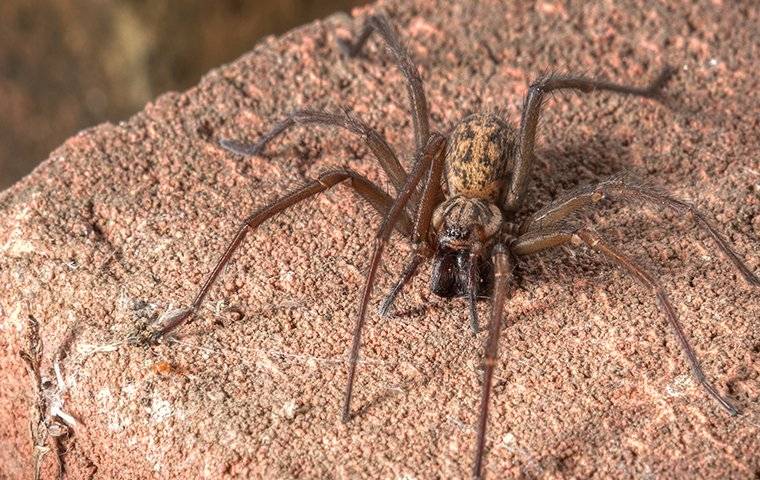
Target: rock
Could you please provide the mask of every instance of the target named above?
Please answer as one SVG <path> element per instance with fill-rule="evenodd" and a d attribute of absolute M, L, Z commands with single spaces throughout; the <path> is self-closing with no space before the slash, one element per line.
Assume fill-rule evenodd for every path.
<path fill-rule="evenodd" d="M 757 59 L 758 11 L 748 6 L 588 5 L 570 11 L 561 3 L 540 2 L 534 6 L 440 1 L 388 2 L 310 24 L 279 38 L 268 38 L 235 62 L 211 72 L 191 91 L 164 95 L 125 123 L 100 125 L 70 138 L 32 174 L 0 195 L 0 370 L 0 465 L 6 478 L 28 478 L 33 464 L 28 422 L 34 393 L 21 359 L 30 315 L 39 321 L 44 352 L 41 368 L 57 407 L 77 422 L 62 439 L 67 478 L 318 478 L 462 478 L 471 469 L 485 331 L 472 337 L 464 301 L 438 299 L 428 292 L 429 266 L 410 284 L 389 320 L 370 315 L 363 340 L 352 421 L 344 426 L 339 418 L 351 332 L 371 240 L 380 218 L 341 186 L 271 220 L 249 236 L 192 324 L 180 329 L 177 340 L 149 348 L 129 344 L 129 334 L 167 312 L 187 306 L 245 215 L 330 166 L 349 165 L 386 185 L 374 159 L 357 137 L 323 128 L 296 128 L 269 146 L 264 157 L 242 158 L 218 147 L 220 138 L 253 140 L 288 111 L 307 106 L 336 111 L 341 104 L 381 131 L 408 165 L 413 132 L 401 77 L 375 37 L 360 59 L 342 59 L 335 41 L 357 29 L 368 12 L 386 8 L 423 73 L 435 130 L 446 132 L 463 116 L 474 111 L 497 111 L 516 124 L 529 80 L 548 70 L 580 72 L 641 85 L 668 62 L 680 72 L 668 87 L 670 109 L 650 101 L 607 94 L 558 95 L 546 105 L 535 173 L 524 212 L 533 211 L 564 190 L 627 170 L 696 204 L 724 233 L 756 273 L 760 222 Z M 486 471 L 490 476 L 747 478 L 760 472 L 759 295 L 741 280 L 690 220 L 658 209 L 612 202 L 582 218 L 656 274 L 669 292 L 706 374 L 743 412 L 730 418 L 693 382 L 677 342 L 650 292 L 586 249 L 567 248 L 521 261 L 521 287 L 508 304 L 492 401 Z M 398 237 L 389 249 L 372 302 L 375 307 L 411 249 Z M 54 456 L 46 455 L 43 474 L 55 476 Z M 486 321 L 490 307 L 481 301 L 479 316 Z M 283 405 L 297 405 L 297 413 L 289 416 Z"/>

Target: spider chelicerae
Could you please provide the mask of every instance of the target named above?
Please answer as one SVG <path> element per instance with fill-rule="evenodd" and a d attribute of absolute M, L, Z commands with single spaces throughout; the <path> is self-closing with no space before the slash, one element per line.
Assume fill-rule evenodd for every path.
<path fill-rule="evenodd" d="M 569 192 L 516 225 L 513 219 L 523 201 L 535 156 L 536 131 L 544 98 L 554 90 L 574 90 L 586 93 L 602 90 L 659 100 L 673 70 L 666 67 L 647 87 L 639 88 L 577 76 L 547 75 L 530 84 L 517 130 L 494 114 L 473 114 L 460 121 L 448 136 L 430 132 L 427 102 L 419 72 L 385 15 L 369 16 L 356 40 L 339 42 L 346 56 L 355 57 L 374 31 L 382 37 L 406 80 L 414 130 L 415 156 L 410 173 L 405 170 L 391 147 L 380 133 L 349 113 L 334 114 L 306 109 L 292 113 L 253 144 L 222 140 L 222 147 L 241 155 L 260 155 L 267 144 L 292 126 L 314 124 L 343 128 L 359 136 L 373 153 L 395 189 L 395 197 L 355 171 L 344 168 L 326 171 L 305 185 L 290 192 L 244 219 L 237 233 L 198 292 L 191 306 L 161 318 L 147 341 L 154 342 L 189 321 L 248 232 L 289 207 L 341 183 L 351 186 L 360 197 L 368 202 L 384 217 L 376 236 L 354 328 L 342 414 L 343 422 L 351 419 L 351 401 L 362 332 L 381 257 L 394 229 L 412 243 L 413 250 L 399 279 L 380 306 L 380 315 L 388 315 L 397 295 L 417 272 L 422 262 L 432 258 L 431 291 L 441 297 L 466 297 L 469 302 L 469 316 L 473 332 L 479 331 L 475 304 L 477 297 L 490 297 L 492 306 L 485 349 L 484 372 L 473 469 L 475 478 L 482 474 L 488 412 L 505 301 L 510 297 L 515 283 L 513 272 L 517 258 L 566 244 L 587 245 L 627 271 L 653 294 L 674 331 L 698 382 L 731 416 L 738 410 L 716 390 L 704 374 L 664 289 L 653 275 L 589 229 L 571 226 L 566 220 L 574 213 L 607 197 L 648 202 L 690 216 L 712 238 L 716 246 L 751 286 L 760 286 L 760 282 L 705 217 L 692 206 L 622 175 Z"/>

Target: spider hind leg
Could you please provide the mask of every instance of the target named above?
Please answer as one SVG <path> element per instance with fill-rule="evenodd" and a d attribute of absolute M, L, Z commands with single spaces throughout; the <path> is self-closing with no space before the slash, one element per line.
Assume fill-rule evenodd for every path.
<path fill-rule="evenodd" d="M 606 243 L 598 234 L 586 229 L 576 229 L 568 227 L 560 227 L 552 230 L 536 231 L 527 233 L 518 238 L 512 245 L 512 251 L 517 255 L 527 255 L 540 252 L 547 249 L 571 243 L 576 245 L 584 244 L 626 271 L 655 296 L 658 305 L 672 328 L 692 371 L 693 375 L 708 395 L 714 399 L 730 416 L 738 415 L 738 409 L 726 398 L 722 396 L 707 378 L 702 369 L 696 354 L 691 346 L 667 294 L 655 276 L 643 268 L 616 248 Z"/>

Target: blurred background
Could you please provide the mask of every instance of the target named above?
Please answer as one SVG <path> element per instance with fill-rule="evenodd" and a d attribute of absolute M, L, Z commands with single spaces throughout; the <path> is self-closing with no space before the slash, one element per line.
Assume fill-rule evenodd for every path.
<path fill-rule="evenodd" d="M 0 135 L 0 189 L 6 188 L 31 170 L 68 137 L 82 129 L 106 121 L 118 122 L 137 112 L 149 101 L 165 91 L 186 89 L 196 84 L 205 72 L 246 52 L 263 36 L 282 33 L 297 26 L 369 2 L 360 0 L 0 0 Z"/>

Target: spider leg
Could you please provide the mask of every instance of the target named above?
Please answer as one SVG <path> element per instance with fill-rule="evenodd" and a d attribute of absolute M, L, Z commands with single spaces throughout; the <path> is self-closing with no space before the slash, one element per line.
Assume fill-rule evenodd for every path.
<path fill-rule="evenodd" d="M 179 311 L 167 318 L 162 319 L 157 330 L 150 335 L 146 343 L 155 343 L 161 338 L 184 324 L 189 322 L 191 315 L 199 309 L 205 297 L 216 281 L 219 275 L 243 240 L 247 233 L 257 228 L 260 224 L 290 207 L 304 200 L 347 180 L 357 193 L 371 204 L 381 213 L 388 212 L 394 203 L 393 199 L 375 184 L 352 170 L 346 169 L 339 169 L 325 172 L 316 179 L 309 182 L 305 185 L 285 195 L 276 201 L 258 210 L 243 221 L 234 237 L 198 291 L 190 307 Z M 411 222 L 404 211 L 397 214 L 394 226 L 407 236 L 411 234 Z"/>
<path fill-rule="evenodd" d="M 587 93 L 598 90 L 602 90 L 654 99 L 661 99 L 663 88 L 676 71 L 670 67 L 665 67 L 661 73 L 646 87 L 640 88 L 581 77 L 553 75 L 544 76 L 531 84 L 525 99 L 520 126 L 520 143 L 513 174 L 505 196 L 505 209 L 512 212 L 519 207 L 524 195 L 530 172 L 531 167 L 534 162 L 534 151 L 536 139 L 536 132 L 543 102 L 546 94 L 556 90 L 571 89 Z"/>
<path fill-rule="evenodd" d="M 441 181 L 443 169 L 443 162 L 434 162 L 431 166 L 422 192 L 422 196 L 416 216 L 412 238 L 413 250 L 399 279 L 391 289 L 381 304 L 379 311 L 380 316 L 384 317 L 388 315 L 392 308 L 396 298 L 406 284 L 414 277 L 421 262 L 432 255 L 434 243 L 430 235 L 430 225 L 435 207 L 443 201 L 443 194 L 441 186 Z"/>
<path fill-rule="evenodd" d="M 521 233 L 544 230 L 556 224 L 578 210 L 587 206 L 595 204 L 607 197 L 614 197 L 642 200 L 667 207 L 679 213 L 691 215 L 695 222 L 712 237 L 718 249 L 734 266 L 749 284 L 755 286 L 760 286 L 760 280 L 750 270 L 733 250 L 730 245 L 723 237 L 694 206 L 679 200 L 625 177 L 617 176 L 603 181 L 595 185 L 583 187 L 570 192 L 535 213 L 523 222 L 520 228 Z"/>
<path fill-rule="evenodd" d="M 475 335 L 479 332 L 479 324 L 476 306 L 477 288 L 476 283 L 478 278 L 477 273 L 478 261 L 481 254 L 480 250 L 472 249 L 469 254 L 467 268 L 468 311 L 471 325 L 472 334 Z"/>
<path fill-rule="evenodd" d="M 400 163 L 395 153 L 382 135 L 357 118 L 347 113 L 341 114 L 334 114 L 320 111 L 300 110 L 289 115 L 261 137 L 256 143 L 250 144 L 228 139 L 221 140 L 220 145 L 231 152 L 241 155 L 260 155 L 268 143 L 291 127 L 297 125 L 318 124 L 342 128 L 351 132 L 361 137 L 375 156 L 396 190 L 399 193 L 408 174 Z"/>
<path fill-rule="evenodd" d="M 525 255 L 534 253 L 570 242 L 576 243 L 583 243 L 625 269 L 643 285 L 656 295 L 660 307 L 675 331 L 676 336 L 688 360 L 694 376 L 707 392 L 712 397 L 731 415 L 735 415 L 739 412 L 730 402 L 719 394 L 715 388 L 707 379 L 677 317 L 676 313 L 665 291 L 655 277 L 622 253 L 604 242 L 600 236 L 590 231 L 583 229 L 573 229 L 565 227 L 550 231 L 538 231 L 530 232 L 514 240 L 511 246 L 512 252 L 517 255 Z"/>
<path fill-rule="evenodd" d="M 426 170 L 433 164 L 442 162 L 445 145 L 445 138 L 438 134 L 431 134 L 425 148 L 418 152 L 413 168 L 401 192 L 386 215 L 376 235 L 371 259 L 365 282 L 355 325 L 351 350 L 349 358 L 349 371 L 343 406 L 342 417 L 343 422 L 350 420 L 350 406 L 357 363 L 362 329 L 365 323 L 367 306 L 371 295 L 377 270 L 379 266 L 385 244 L 388 240 L 392 230 Z"/>
<path fill-rule="evenodd" d="M 379 315 L 382 317 L 387 317 L 392 311 L 396 298 L 403 288 L 415 275 L 419 266 L 426 257 L 425 255 L 415 248 L 412 252 L 398 281 L 393 286 L 382 302 L 378 310 Z"/>
<path fill-rule="evenodd" d="M 350 57 L 356 56 L 364 45 L 373 31 L 377 31 L 381 35 L 394 57 L 399 68 L 406 79 L 408 93 L 415 135 L 416 150 L 421 150 L 425 145 L 429 135 L 429 128 L 428 109 L 423 86 L 417 67 L 386 16 L 381 14 L 368 17 L 365 21 L 363 28 L 353 43 L 347 40 L 338 40 L 338 44 L 344 53 Z"/>
<path fill-rule="evenodd" d="M 503 312 L 505 300 L 511 296 L 511 283 L 513 278 L 512 273 L 514 266 L 512 259 L 504 245 L 499 243 L 493 248 L 492 259 L 495 267 L 494 280 L 494 291 L 492 305 L 491 320 L 489 324 L 489 331 L 486 345 L 484 366 L 485 368 L 477 430 L 477 441 L 474 459 L 473 478 L 482 478 L 482 464 L 486 438 L 487 423 L 493 379 L 493 375 L 497 359 L 499 338 L 503 321 Z"/>

